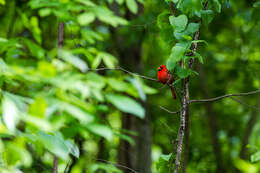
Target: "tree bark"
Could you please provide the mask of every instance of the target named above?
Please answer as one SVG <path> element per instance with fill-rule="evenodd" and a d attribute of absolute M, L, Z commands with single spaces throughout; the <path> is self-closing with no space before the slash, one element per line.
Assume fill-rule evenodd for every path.
<path fill-rule="evenodd" d="M 181 160 L 182 150 L 183 141 L 185 129 L 185 120 L 187 113 L 189 105 L 189 77 L 185 79 L 184 80 L 184 93 L 182 101 L 181 119 L 179 131 L 178 136 L 178 140 L 176 155 L 175 164 L 174 173 L 178 173 L 179 172 Z"/>
<path fill-rule="evenodd" d="M 140 173 L 151 173 L 151 129 L 149 119 L 149 114 L 146 112 L 145 118 L 143 119 L 138 118 L 133 115 L 123 115 L 122 120 L 122 128 L 124 129 L 136 131 L 138 133 L 138 137 L 134 137 L 135 142 L 135 146 L 131 146 L 128 142 L 121 140 L 119 148 L 119 156 L 118 160 L 119 164 L 123 164 L 123 165 L 133 169 Z M 141 57 L 141 40 L 139 40 L 137 45 L 132 46 L 131 48 L 123 49 L 120 54 L 121 64 L 126 65 L 133 71 L 140 73 L 142 72 Z M 145 108 L 147 103 L 139 101 Z"/>
<path fill-rule="evenodd" d="M 186 169 L 188 161 L 189 155 L 189 143 L 190 127 L 190 118 L 189 107 L 187 110 L 187 116 L 185 124 L 186 128 L 185 127 L 185 132 L 184 136 L 185 134 L 184 145 L 185 149 L 184 154 L 183 166 L 182 173 L 186 173 Z"/>
<path fill-rule="evenodd" d="M 63 41 L 64 37 L 63 39 L 64 31 L 64 24 L 60 22 L 59 24 L 58 31 L 58 49 L 62 49 L 63 43 Z M 54 156 L 53 165 L 53 173 L 58 173 L 58 157 L 56 156 Z"/>
<path fill-rule="evenodd" d="M 122 115 L 122 129 L 133 130 L 139 135 L 133 138 L 135 142 L 134 146 L 121 138 L 118 153 L 118 163 L 137 171 L 139 173 L 151 173 L 151 140 L 152 142 L 151 133 L 151 128 L 149 120 L 149 114 L 146 112 L 145 118 L 143 119 L 138 118 L 133 115 L 127 114 Z M 143 69 L 142 64 L 142 44 L 145 34 L 145 29 L 140 30 L 140 32 L 136 32 L 136 37 L 135 41 L 129 40 L 129 33 L 120 35 L 116 32 L 114 28 L 111 28 L 112 37 L 114 38 L 114 43 L 118 53 L 120 58 L 120 64 L 124 67 L 138 73 L 142 73 Z M 140 4 L 137 5 L 139 10 L 137 15 L 132 15 L 128 9 L 124 17 L 129 20 L 135 18 L 142 13 L 144 7 Z M 139 101 L 145 108 L 146 106 L 145 101 Z M 130 170 L 124 170 L 126 173 Z M 113 9 L 117 9 L 115 6 Z M 128 44 L 124 43 L 128 42 Z"/>
<path fill-rule="evenodd" d="M 56 156 L 54 156 L 53 165 L 53 173 L 58 173 L 58 157 Z"/>

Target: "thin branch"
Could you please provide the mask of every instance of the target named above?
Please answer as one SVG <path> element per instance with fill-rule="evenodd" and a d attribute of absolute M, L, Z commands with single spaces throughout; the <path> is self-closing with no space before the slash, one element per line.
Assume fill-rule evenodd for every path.
<path fill-rule="evenodd" d="M 98 161 L 99 161 L 113 165 L 119 167 L 127 169 L 134 173 L 138 173 L 138 172 L 126 166 L 119 164 L 111 162 L 107 160 L 99 159 L 95 159 Z"/>
<path fill-rule="evenodd" d="M 54 156 L 53 165 L 53 173 L 58 173 L 58 160 L 57 156 Z"/>
<path fill-rule="evenodd" d="M 175 5 L 173 2 L 170 2 L 170 9 L 173 15 L 176 16 L 176 12 Z"/>
<path fill-rule="evenodd" d="M 228 94 L 220 96 L 213 98 L 206 99 L 194 100 L 190 100 L 189 103 L 202 102 L 211 102 L 220 100 L 225 98 L 239 96 L 246 96 L 255 94 L 260 93 L 260 89 L 257 90 L 244 93 L 242 93 Z"/>
<path fill-rule="evenodd" d="M 62 49 L 63 44 L 64 40 L 64 36 L 63 38 L 64 32 L 64 23 L 60 22 L 58 28 L 58 48 L 61 49 Z"/>
<path fill-rule="evenodd" d="M 181 112 L 181 110 L 175 111 L 171 111 L 166 108 L 162 106 L 159 106 L 159 108 L 171 114 L 176 114 Z"/>
<path fill-rule="evenodd" d="M 260 107 L 250 105 L 236 98 L 230 97 L 230 98 L 236 102 L 249 108 L 255 109 L 256 110 L 260 110 Z"/>
<path fill-rule="evenodd" d="M 105 68 L 91 69 L 87 69 L 90 71 L 97 71 L 112 70 L 119 70 L 129 74 L 133 76 L 137 76 L 147 80 L 154 81 L 158 82 L 158 80 L 150 77 L 141 75 L 136 73 L 134 73 L 125 69 L 121 67 L 109 68 L 103 67 Z"/>
<path fill-rule="evenodd" d="M 260 89 L 257 90 L 244 93 L 240 93 L 228 94 L 220 96 L 214 98 L 204 99 L 198 99 L 190 100 L 189 103 L 202 102 L 211 102 L 220 100 L 225 98 L 239 96 L 246 96 L 255 94 L 260 93 Z M 96 71 L 113 70 L 117 70 L 122 71 L 129 74 L 133 76 L 137 76 L 144 79 L 152 81 L 159 82 L 157 79 L 142 75 L 129 71 L 121 67 L 109 68 L 103 67 L 105 68 L 89 69 L 87 70 L 90 71 Z M 180 110 L 178 111 L 170 111 L 165 108 L 162 107 L 162 106 L 158 106 L 162 109 L 169 113 L 175 114 L 180 112 Z M 166 86 L 165 84 L 162 88 Z"/>

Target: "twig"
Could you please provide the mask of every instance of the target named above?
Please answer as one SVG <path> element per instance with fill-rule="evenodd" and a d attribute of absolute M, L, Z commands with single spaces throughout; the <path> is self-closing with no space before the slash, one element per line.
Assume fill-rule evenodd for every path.
<path fill-rule="evenodd" d="M 69 172 L 67 170 L 69 167 L 71 160 L 71 158 L 66 165 L 65 170 L 64 168 L 64 173 L 65 173 Z"/>
<path fill-rule="evenodd" d="M 244 93 L 240 93 L 228 94 L 220 96 L 214 98 L 204 99 L 197 99 L 191 100 L 190 99 L 189 104 L 197 102 L 211 102 L 220 100 L 225 98 L 237 96 L 246 96 L 255 94 L 260 93 L 260 89 L 258 90 L 252 91 Z M 147 80 L 158 82 L 160 82 L 157 79 L 142 75 L 129 71 L 121 67 L 109 68 L 103 67 L 105 68 L 91 69 L 87 69 L 90 71 L 96 71 L 113 70 L 117 70 L 122 71 L 129 74 L 133 76 L 137 76 Z M 178 111 L 170 111 L 165 108 L 162 107 L 162 106 L 158 106 L 162 109 L 169 113 L 175 114 L 180 112 L 180 110 Z M 164 86 L 159 89 L 161 89 L 165 87 L 167 85 L 164 85 Z"/>
<path fill-rule="evenodd" d="M 105 68 L 92 69 L 88 69 L 88 71 L 97 71 L 112 70 L 119 70 L 129 74 L 133 76 L 137 76 L 147 80 L 154 81 L 158 82 L 158 80 L 147 76 L 139 75 L 141 74 L 134 73 L 125 69 L 121 67 L 109 68 L 103 67 Z"/>
<path fill-rule="evenodd" d="M 62 49 L 63 44 L 64 40 L 63 36 L 64 34 L 64 23 L 60 22 L 58 28 L 59 26 L 58 31 L 58 48 L 61 49 Z"/>
<path fill-rule="evenodd" d="M 255 94 L 260 93 L 260 89 L 257 90 L 244 93 L 242 93 L 228 94 L 220 96 L 213 98 L 206 99 L 194 100 L 190 100 L 189 103 L 202 102 L 211 102 L 226 98 L 230 97 L 241 96 L 246 96 Z"/>
<path fill-rule="evenodd" d="M 181 110 L 175 111 L 171 111 L 162 106 L 159 106 L 159 108 L 171 114 L 176 114 L 180 112 L 181 112 Z"/>
<path fill-rule="evenodd" d="M 58 160 L 57 156 L 54 156 L 53 165 L 53 173 L 58 173 Z"/>
<path fill-rule="evenodd" d="M 250 105 L 236 98 L 230 97 L 231 99 L 240 104 L 245 106 L 256 110 L 260 110 L 260 108 L 259 107 Z"/>
<path fill-rule="evenodd" d="M 111 162 L 106 160 L 100 159 L 95 159 L 98 161 L 104 162 L 115 166 L 127 169 L 134 173 L 138 173 L 138 172 L 126 166 L 119 164 Z"/>

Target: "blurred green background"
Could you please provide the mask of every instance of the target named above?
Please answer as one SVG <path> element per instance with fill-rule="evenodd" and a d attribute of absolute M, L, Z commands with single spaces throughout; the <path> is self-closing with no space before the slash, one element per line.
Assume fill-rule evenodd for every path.
<path fill-rule="evenodd" d="M 169 88 L 154 81 L 146 80 L 137 75 L 126 73 L 121 70 L 96 70 L 104 67 L 111 69 L 120 67 L 132 72 L 156 79 L 157 67 L 166 63 L 171 53 L 171 49 L 177 42 L 173 34 L 174 30 L 168 19 L 172 12 L 170 7 L 172 2 L 181 4 L 176 12 L 186 13 L 190 21 L 198 21 L 199 16 L 204 20 L 200 32 L 200 39 L 205 40 L 207 44 L 199 43 L 198 51 L 203 59 L 203 65 L 196 59 L 193 69 L 198 73 L 190 76 L 190 99 L 208 98 L 226 94 L 252 91 L 260 88 L 260 1 L 209 0 L 208 10 L 202 10 L 202 4 L 206 0 L 43 0 L 0 0 L 0 138 L 0 172 L 24 173 L 52 173 L 54 156 L 58 157 L 58 172 L 84 173 L 129 173 L 133 172 L 144 173 L 167 173 L 173 165 L 174 151 L 180 119 L 178 114 L 173 114 L 163 110 L 161 106 L 171 111 L 178 111 L 181 105 L 179 99 L 173 101 Z M 185 137 L 185 151 L 182 158 L 186 169 L 180 172 L 197 173 L 231 173 L 235 172 L 254 173 L 260 172 L 260 94 L 249 96 L 223 99 L 216 102 L 192 103 L 190 107 L 189 128 L 189 138 Z M 58 43 L 59 26 L 64 26 L 63 42 Z M 181 83 L 177 83 L 176 90 L 180 96 L 182 92 Z M 186 36 L 187 41 L 192 37 Z"/>

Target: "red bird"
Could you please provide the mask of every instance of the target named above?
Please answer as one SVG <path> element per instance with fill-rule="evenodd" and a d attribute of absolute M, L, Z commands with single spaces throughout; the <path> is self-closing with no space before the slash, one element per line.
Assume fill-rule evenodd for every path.
<path fill-rule="evenodd" d="M 168 70 L 165 65 L 160 65 L 162 66 L 158 67 L 158 74 L 157 72 L 158 81 L 161 83 L 166 84 L 170 87 L 172 94 L 173 98 L 176 99 L 176 94 L 173 86 L 169 85 L 172 84 L 174 81 L 173 75 L 171 75 L 171 74 Z"/>

